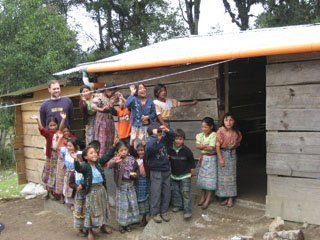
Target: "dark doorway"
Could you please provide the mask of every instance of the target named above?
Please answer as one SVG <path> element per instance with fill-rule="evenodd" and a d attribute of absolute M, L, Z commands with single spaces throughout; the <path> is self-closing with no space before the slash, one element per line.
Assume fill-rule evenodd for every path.
<path fill-rule="evenodd" d="M 239 127 L 243 136 L 241 146 L 237 149 L 238 157 L 237 173 L 238 189 L 238 198 L 240 199 L 252 201 L 264 204 L 267 191 L 266 158 L 266 77 L 265 69 L 266 61 L 266 57 L 259 57 L 257 58 L 250 58 L 234 60 L 228 63 L 228 67 L 225 66 L 221 68 L 221 92 L 222 100 L 221 109 L 222 117 L 225 110 L 223 103 L 227 103 L 231 112 L 236 116 Z M 229 87 L 228 95 L 224 90 Z M 227 84 L 225 78 L 228 78 Z"/>

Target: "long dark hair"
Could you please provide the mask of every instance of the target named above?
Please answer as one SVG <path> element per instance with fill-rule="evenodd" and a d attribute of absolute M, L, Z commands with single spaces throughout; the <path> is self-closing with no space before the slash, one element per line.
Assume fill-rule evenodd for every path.
<path fill-rule="evenodd" d="M 206 117 L 200 122 L 204 122 L 210 127 L 212 127 L 212 131 L 213 131 L 217 130 L 215 129 L 214 120 L 210 117 Z"/>
<path fill-rule="evenodd" d="M 86 85 L 82 85 L 80 88 L 80 92 L 81 94 L 84 89 L 89 89 L 87 90 L 91 91 L 91 88 L 90 87 Z"/>
<path fill-rule="evenodd" d="M 158 100 L 159 94 L 159 93 L 163 87 L 167 92 L 167 90 L 164 84 L 157 84 L 154 88 L 154 95 Z"/>
<path fill-rule="evenodd" d="M 59 126 L 57 118 L 51 116 L 51 117 L 48 118 L 46 123 L 48 126 L 50 122 L 53 122 L 57 124 L 59 128 Z"/>
<path fill-rule="evenodd" d="M 128 147 L 124 142 L 120 141 L 121 142 L 118 142 L 115 148 L 115 152 L 118 153 L 118 152 L 120 148 L 120 147 L 125 146 L 129 151 Z"/>
<path fill-rule="evenodd" d="M 232 128 L 237 134 L 239 137 L 240 131 L 241 130 L 239 130 L 237 122 L 235 117 L 231 112 L 227 112 L 227 114 L 226 112 L 222 120 L 221 126 L 225 127 L 224 123 L 224 119 L 228 117 L 230 117 L 234 120 L 234 124 Z"/>

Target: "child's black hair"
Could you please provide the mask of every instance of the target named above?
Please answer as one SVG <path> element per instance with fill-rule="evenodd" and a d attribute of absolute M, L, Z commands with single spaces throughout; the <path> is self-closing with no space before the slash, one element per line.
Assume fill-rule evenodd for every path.
<path fill-rule="evenodd" d="M 222 119 L 222 121 L 221 126 L 225 127 L 224 123 L 224 119 L 228 117 L 230 117 L 234 120 L 234 124 L 232 128 L 237 134 L 238 136 L 240 131 L 241 130 L 239 130 L 235 116 L 234 117 L 233 113 L 229 112 L 227 112 Z"/>
<path fill-rule="evenodd" d="M 185 132 L 181 129 L 176 129 L 175 132 L 175 137 L 183 137 L 181 138 L 185 139 Z"/>
<path fill-rule="evenodd" d="M 67 144 L 69 142 L 74 146 L 75 150 L 78 150 L 79 146 L 79 142 L 77 138 L 68 138 L 67 140 Z"/>
<path fill-rule="evenodd" d="M 58 122 L 57 118 L 56 118 L 52 116 L 48 118 L 46 123 L 48 126 L 50 122 L 54 122 L 58 125 L 59 125 Z"/>
<path fill-rule="evenodd" d="M 159 129 L 160 125 L 158 122 L 153 122 L 148 126 L 147 131 L 148 135 L 151 136 L 153 135 L 153 130 L 155 129 Z"/>
<path fill-rule="evenodd" d="M 139 145 L 136 146 L 136 149 L 140 148 L 140 147 L 144 149 L 144 146 L 141 142 L 137 144 Z"/>
<path fill-rule="evenodd" d="M 142 83 L 136 83 L 135 85 L 134 83 L 136 90 L 135 96 L 138 96 L 138 90 L 140 85 L 143 85 L 144 87 L 146 86 Z"/>
<path fill-rule="evenodd" d="M 158 100 L 159 94 L 159 93 L 163 87 L 167 92 L 167 90 L 164 84 L 157 84 L 154 88 L 154 95 Z"/>
<path fill-rule="evenodd" d="M 82 157 L 83 161 L 88 162 L 88 160 L 84 157 L 87 156 L 88 152 L 91 148 L 96 149 L 94 147 L 89 145 L 90 146 L 85 147 L 82 152 Z"/>
<path fill-rule="evenodd" d="M 90 92 L 91 88 L 90 87 L 86 85 L 82 85 L 80 88 L 80 92 L 81 94 L 84 89 L 88 89 Z"/>
<path fill-rule="evenodd" d="M 119 147 L 125 146 L 128 150 L 129 148 L 128 147 L 124 142 L 120 141 L 119 141 L 116 146 L 115 148 L 115 152 L 118 153 L 118 150 L 121 148 Z"/>
<path fill-rule="evenodd" d="M 101 144 L 98 140 L 94 140 L 92 141 L 87 145 L 90 146 L 91 146 L 97 149 L 100 149 L 101 148 Z"/>
<path fill-rule="evenodd" d="M 210 127 L 212 127 L 212 131 L 216 131 L 215 130 L 214 120 L 210 117 L 206 117 L 200 122 L 204 122 Z"/>

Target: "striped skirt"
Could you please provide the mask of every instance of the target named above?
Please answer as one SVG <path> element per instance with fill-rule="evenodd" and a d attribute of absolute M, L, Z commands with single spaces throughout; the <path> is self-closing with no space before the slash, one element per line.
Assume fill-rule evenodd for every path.
<path fill-rule="evenodd" d="M 85 203 L 85 219 L 84 224 L 85 228 L 96 228 L 100 227 L 105 224 L 107 224 L 107 219 L 110 218 L 110 209 L 109 205 L 108 196 L 105 187 L 101 184 L 92 184 L 90 191 L 86 196 Z"/>
<path fill-rule="evenodd" d="M 55 192 L 56 179 L 57 163 L 58 156 L 56 151 L 52 150 L 51 158 L 46 157 L 45 162 L 44 168 L 42 173 L 42 177 L 41 178 L 46 190 L 51 192 Z"/>
<path fill-rule="evenodd" d="M 131 224 L 138 223 L 139 221 L 139 210 L 137 200 L 136 192 L 132 182 L 126 182 L 124 181 L 116 192 L 116 212 L 117 220 L 120 226 L 127 226 Z"/>
<path fill-rule="evenodd" d="M 65 167 L 63 159 L 60 157 L 58 157 L 57 164 L 56 178 L 55 193 L 58 194 L 63 194 L 64 181 L 65 171 Z"/>
<path fill-rule="evenodd" d="M 73 211 L 74 219 L 74 228 L 79 229 L 80 229 L 84 228 L 85 212 L 85 198 L 86 200 L 85 190 L 79 190 L 81 191 L 77 191 L 75 196 L 74 203 L 75 201 L 74 208 L 74 213 Z"/>
<path fill-rule="evenodd" d="M 113 117 L 110 113 L 105 113 L 97 112 L 96 117 L 95 136 L 95 140 L 99 141 L 101 145 L 100 152 L 102 155 L 108 152 L 109 149 L 112 145 L 114 141 L 115 131 L 115 129 Z"/>
<path fill-rule="evenodd" d="M 95 131 L 96 119 L 96 115 L 92 115 L 94 116 L 89 116 L 88 120 L 88 124 L 86 126 L 86 145 L 87 145 L 96 138 L 94 138 L 95 136 Z"/>
<path fill-rule="evenodd" d="M 218 183 L 216 195 L 219 197 L 233 197 L 237 196 L 237 186 L 236 177 L 237 159 L 236 150 L 234 149 L 232 150 L 221 150 L 221 153 L 223 158 L 225 162 L 225 166 L 221 167 L 219 163 L 218 166 Z"/>
<path fill-rule="evenodd" d="M 140 215 L 145 215 L 149 213 L 150 206 L 149 203 L 149 197 L 150 193 L 149 188 L 149 181 L 146 177 L 142 176 L 141 175 L 138 179 L 138 184 L 136 188 L 137 198 L 139 210 Z"/>
<path fill-rule="evenodd" d="M 203 155 L 201 156 L 202 160 L 201 166 L 199 169 L 197 181 L 197 187 L 202 189 L 209 190 L 216 190 L 217 186 L 217 157 L 216 155 L 212 155 L 208 156 L 209 155 Z"/>
<path fill-rule="evenodd" d="M 74 201 L 72 197 L 73 190 L 69 185 L 70 176 L 73 174 L 74 174 L 74 170 L 72 169 L 67 168 L 65 172 L 64 181 L 63 194 L 65 197 L 65 203 L 68 204 L 74 204 Z"/>

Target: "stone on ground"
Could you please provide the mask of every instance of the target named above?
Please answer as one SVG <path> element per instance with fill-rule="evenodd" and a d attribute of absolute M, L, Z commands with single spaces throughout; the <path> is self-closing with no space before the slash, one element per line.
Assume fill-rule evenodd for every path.
<path fill-rule="evenodd" d="M 263 238 L 265 240 L 304 240 L 304 235 L 302 231 L 300 230 L 291 230 L 287 231 L 271 232 L 266 232 Z"/>
<path fill-rule="evenodd" d="M 278 218 L 275 218 L 272 222 L 269 227 L 269 232 L 273 232 L 282 231 L 284 228 L 284 222 L 281 217 L 276 217 Z"/>

